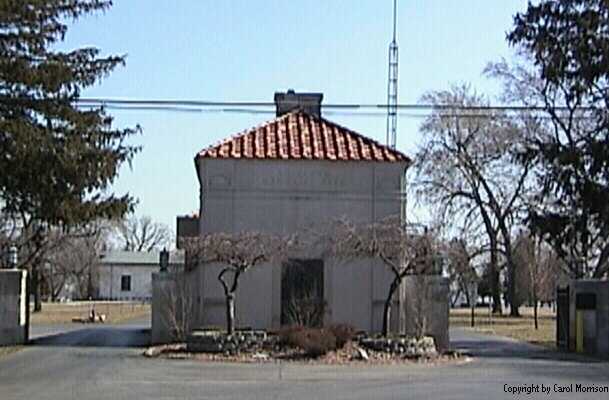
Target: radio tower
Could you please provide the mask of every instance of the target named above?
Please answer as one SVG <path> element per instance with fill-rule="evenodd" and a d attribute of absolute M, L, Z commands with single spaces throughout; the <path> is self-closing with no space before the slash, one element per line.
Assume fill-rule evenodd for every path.
<path fill-rule="evenodd" d="M 388 71 L 388 86 L 387 109 L 387 130 L 386 135 L 387 145 L 391 148 L 395 148 L 396 144 L 397 126 L 397 119 L 398 71 L 398 47 L 396 38 L 397 18 L 397 0 L 394 0 L 393 9 L 393 37 L 389 46 Z"/>

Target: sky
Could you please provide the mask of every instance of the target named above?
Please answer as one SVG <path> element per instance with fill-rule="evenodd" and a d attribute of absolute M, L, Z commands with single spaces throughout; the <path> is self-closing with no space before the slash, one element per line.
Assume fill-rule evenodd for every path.
<path fill-rule="evenodd" d="M 95 86 L 85 90 L 81 96 L 125 99 L 153 99 L 272 102 L 274 92 L 287 90 L 323 92 L 325 103 L 386 103 L 388 46 L 392 33 L 392 0 L 304 0 L 300 1 L 260 0 L 177 0 L 173 1 L 115 0 L 112 8 L 105 12 L 84 17 L 71 24 L 63 48 L 90 46 L 99 48 L 103 55 L 126 54 L 126 65 L 117 69 Z M 426 91 L 449 89 L 452 84 L 468 83 L 478 90 L 492 96 L 498 94 L 499 85 L 483 76 L 482 71 L 488 62 L 511 58 L 513 53 L 504 39 L 514 14 L 526 8 L 526 0 L 398 0 L 398 22 L 399 68 L 398 103 L 417 103 Z M 154 111 L 112 110 L 116 127 L 142 126 L 142 134 L 129 140 L 143 148 L 130 165 L 123 166 L 112 189 L 117 194 L 129 193 L 138 200 L 136 215 L 147 215 L 175 230 L 175 216 L 199 212 L 199 190 L 193 158 L 198 151 L 227 137 L 270 119 L 273 115 L 222 113 L 185 113 Z M 384 143 L 387 119 L 383 116 L 327 115 L 327 118 Z M 398 120 L 397 149 L 411 155 L 416 151 L 420 119 L 404 116 Z"/>

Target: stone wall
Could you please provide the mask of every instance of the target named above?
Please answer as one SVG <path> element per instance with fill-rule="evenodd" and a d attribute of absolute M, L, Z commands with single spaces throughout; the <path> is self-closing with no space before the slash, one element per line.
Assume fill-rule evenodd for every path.
<path fill-rule="evenodd" d="M 26 287 L 27 281 L 27 271 L 23 270 L 0 270 L 0 345 L 9 345 L 24 344 L 28 340 L 27 305 Z"/>

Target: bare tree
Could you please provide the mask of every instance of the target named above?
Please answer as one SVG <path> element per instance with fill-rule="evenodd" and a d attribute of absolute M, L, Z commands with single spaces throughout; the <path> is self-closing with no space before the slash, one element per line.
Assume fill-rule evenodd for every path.
<path fill-rule="evenodd" d="M 56 299 L 64 284 L 68 281 L 75 284 L 78 298 L 87 299 L 96 295 L 98 287 L 99 277 L 98 265 L 100 256 L 107 244 L 111 228 L 109 223 L 105 221 L 96 221 L 85 226 L 65 237 L 54 250 L 46 254 L 45 263 L 48 267 L 42 269 L 44 278 L 49 288 L 52 300 Z"/>
<path fill-rule="evenodd" d="M 479 277 L 473 264 L 473 259 L 479 255 L 482 250 L 471 249 L 465 238 L 455 238 L 447 245 L 447 270 L 450 282 L 455 286 L 454 300 L 450 302 L 455 306 L 456 300 L 462 292 L 465 296 L 468 304 L 475 304 L 475 300 L 470 299 L 468 288 L 472 283 L 478 283 Z"/>
<path fill-rule="evenodd" d="M 90 235 L 90 225 L 67 227 L 69 226 L 44 224 L 27 214 L 1 212 L 0 217 L 0 240 L 5 248 L 9 246 L 15 246 L 18 251 L 18 261 L 17 268 L 27 269 L 29 273 L 32 293 L 34 297 L 34 313 L 42 310 L 42 290 L 45 283 L 52 295 L 58 292 L 67 278 L 60 267 L 58 272 L 55 276 L 53 268 L 44 269 L 48 266 L 52 266 L 51 260 L 70 241 Z"/>
<path fill-rule="evenodd" d="M 573 278 L 602 278 L 609 275 L 609 220 L 606 208 L 608 194 L 606 158 L 603 148 L 606 144 L 606 125 L 607 84 L 604 79 L 589 85 L 570 86 L 570 79 L 577 80 L 581 78 L 576 72 L 560 83 L 548 81 L 527 54 L 521 52 L 522 61 L 510 64 L 505 61 L 489 64 L 486 69 L 487 74 L 501 80 L 504 86 L 502 102 L 509 104 L 543 109 L 545 113 L 537 118 L 546 128 L 528 134 L 524 143 L 523 162 L 534 162 L 534 175 L 537 185 L 535 196 L 528 205 L 528 225 L 535 235 L 542 238 L 561 259 L 561 268 Z M 573 56 L 558 47 L 563 57 Z M 561 68 L 571 68 L 571 63 L 566 63 Z M 551 64 L 557 60 L 553 58 L 545 61 Z M 600 25 L 591 29 L 602 29 Z"/>
<path fill-rule="evenodd" d="M 526 232 L 521 232 L 516 239 L 515 250 L 515 262 L 519 264 L 518 268 L 521 272 L 521 276 L 518 280 L 520 286 L 518 289 L 520 301 L 527 297 L 532 301 L 534 309 L 534 324 L 536 331 L 538 328 L 538 310 L 539 302 L 548 298 L 552 299 L 558 282 L 560 278 L 560 264 L 558 259 L 550 247 L 543 242 L 540 238 L 536 238 Z"/>
<path fill-rule="evenodd" d="M 147 252 L 169 246 L 171 239 L 171 231 L 167 225 L 153 221 L 149 216 L 138 217 L 131 216 L 117 224 L 117 234 L 122 249 L 128 251 Z"/>
<path fill-rule="evenodd" d="M 282 259 L 287 253 L 290 247 L 295 244 L 295 239 L 291 237 L 285 237 L 257 232 L 240 232 L 235 234 L 223 233 L 213 233 L 194 238 L 182 238 L 181 245 L 186 252 L 186 262 L 188 266 L 200 266 L 204 267 L 218 264 L 222 267 L 217 277 L 225 294 L 226 308 L 227 334 L 233 334 L 235 330 L 235 300 L 240 278 L 255 266 Z"/>
<path fill-rule="evenodd" d="M 480 293 L 478 289 L 481 279 L 474 265 L 474 259 L 483 253 L 484 249 L 479 248 L 475 249 L 470 248 L 465 238 L 455 238 L 449 243 L 447 251 L 448 258 L 447 269 L 452 285 L 457 287 L 457 298 L 460 293 L 464 294 L 471 311 L 471 326 L 475 326 L 475 309 L 477 301 L 477 297 Z"/>
<path fill-rule="evenodd" d="M 542 278 L 539 275 L 540 270 L 536 256 L 534 239 L 524 232 L 520 232 L 514 241 L 514 261 L 517 273 L 515 277 L 516 287 L 514 293 L 514 302 L 519 305 L 528 301 L 534 304 L 535 324 L 537 329 L 537 300 L 538 293 L 535 278 Z"/>
<path fill-rule="evenodd" d="M 380 260 L 392 273 L 392 280 L 387 292 L 384 307 L 382 332 L 383 336 L 388 336 L 393 299 L 405 277 L 410 274 L 430 273 L 435 266 L 436 256 L 434 250 L 432 234 L 428 231 L 416 232 L 413 225 L 409 230 L 402 224 L 399 217 L 390 217 L 377 222 L 366 224 L 355 224 L 345 219 L 340 219 L 331 224 L 330 229 L 323 236 L 328 245 L 329 252 L 337 258 L 346 260 L 362 258 L 370 258 Z"/>
<path fill-rule="evenodd" d="M 495 307 L 500 307 L 498 261 L 501 244 L 508 269 L 508 290 L 510 299 L 514 288 L 511 234 L 513 226 L 519 221 L 527 187 L 528 165 L 514 162 L 524 135 L 537 126 L 532 120 L 516 120 L 499 111 L 483 111 L 479 108 L 489 105 L 489 101 L 466 86 L 457 86 L 448 91 L 430 92 L 423 97 L 424 101 L 436 107 L 422 125 L 423 140 L 417 153 L 415 166 L 416 176 L 414 187 L 418 198 L 434 207 L 439 219 L 447 223 L 471 229 L 483 229 L 488 237 L 493 296 Z M 518 315 L 518 308 L 513 306 L 509 309 L 512 315 Z"/>
<path fill-rule="evenodd" d="M 41 275 L 41 271 L 45 255 L 59 245 L 60 240 L 64 235 L 57 235 L 57 229 L 51 231 L 46 225 L 40 224 L 37 220 L 26 214 L 14 213 L 10 213 L 2 211 L 0 234 L 4 249 L 14 245 L 17 249 L 18 255 L 18 261 L 17 268 L 28 270 L 31 290 L 34 296 L 34 312 L 41 311 L 42 307 L 41 290 L 42 282 Z"/>

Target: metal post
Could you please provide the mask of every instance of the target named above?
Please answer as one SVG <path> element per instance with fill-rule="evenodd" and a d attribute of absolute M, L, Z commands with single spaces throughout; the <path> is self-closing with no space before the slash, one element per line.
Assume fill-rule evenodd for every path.
<path fill-rule="evenodd" d="M 389 46 L 388 77 L 387 110 L 387 132 L 386 143 L 391 148 L 395 148 L 396 144 L 397 128 L 397 112 L 398 90 L 398 56 L 397 33 L 397 0 L 394 0 L 393 15 L 393 35 L 392 40 Z"/>
<path fill-rule="evenodd" d="M 167 272 L 168 265 L 169 261 L 169 252 L 168 252 L 165 247 L 160 253 L 159 260 L 160 268 L 160 272 Z"/>

